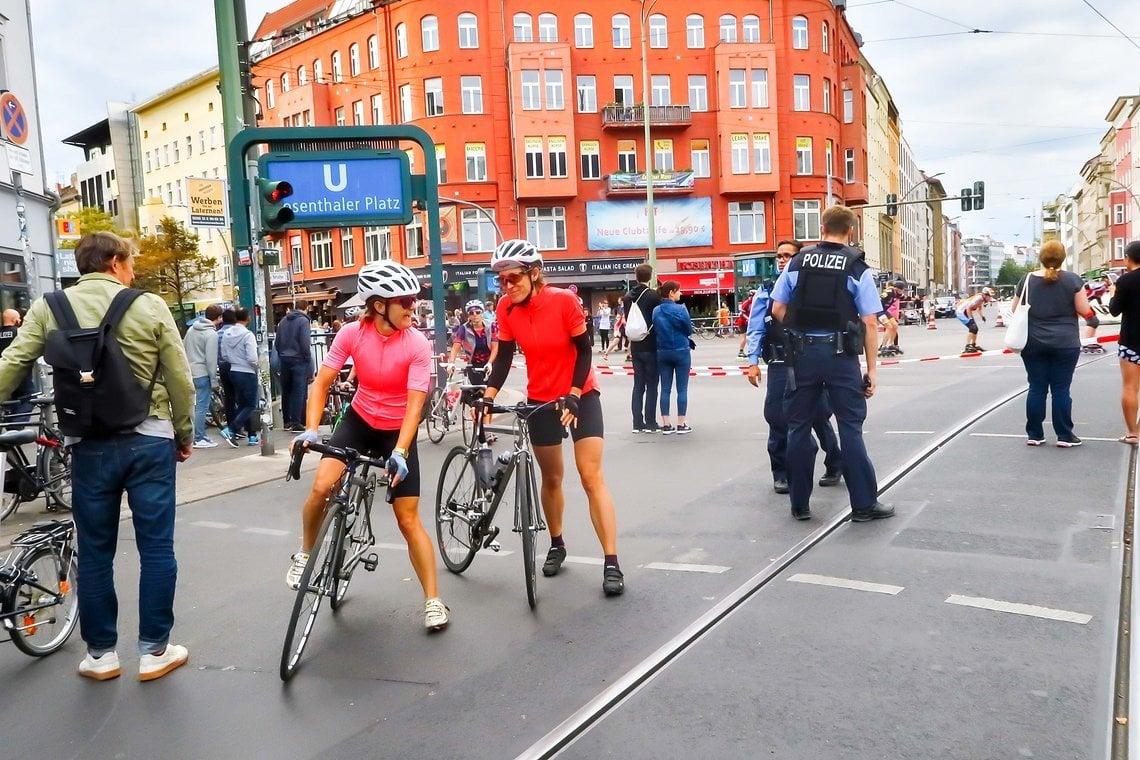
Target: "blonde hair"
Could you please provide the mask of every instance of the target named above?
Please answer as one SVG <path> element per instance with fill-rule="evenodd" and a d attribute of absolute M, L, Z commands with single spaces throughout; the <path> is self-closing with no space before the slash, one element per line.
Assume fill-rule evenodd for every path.
<path fill-rule="evenodd" d="M 1043 245 L 1038 255 L 1038 259 L 1043 268 L 1043 278 L 1049 282 L 1058 281 L 1060 273 L 1060 268 L 1066 258 L 1066 252 L 1063 244 L 1056 240 L 1050 240 Z"/>

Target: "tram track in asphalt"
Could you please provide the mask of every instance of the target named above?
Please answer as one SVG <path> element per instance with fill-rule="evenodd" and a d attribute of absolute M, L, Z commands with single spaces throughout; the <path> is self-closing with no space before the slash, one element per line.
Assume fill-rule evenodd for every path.
<path fill-rule="evenodd" d="M 850 510 L 844 510 L 832 517 L 822 526 L 785 551 L 635 666 L 615 678 L 609 686 L 537 741 L 516 756 L 516 760 L 546 760 L 557 757 L 577 740 L 616 712 L 620 707 L 762 591 L 778 576 L 822 543 L 850 518 Z M 1137 453 L 1134 449 L 1130 461 L 1129 482 L 1124 531 L 1126 550 L 1124 557 L 1120 623 L 1118 637 L 1114 708 L 1115 718 L 1112 722 L 1113 760 L 1126 760 L 1129 734 L 1136 730 L 1129 727 L 1128 713 L 1129 689 L 1130 616 L 1135 592 L 1131 583 L 1133 507 L 1137 487 L 1136 472 Z M 1005 394 L 960 420 L 912 455 L 879 482 L 879 497 L 885 494 L 952 441 L 964 435 L 970 428 L 1026 393 L 1028 388 L 1022 387 Z M 1078 370 L 1108 358 L 1109 354 L 1078 363 Z M 1123 744 L 1124 754 L 1116 754 L 1116 744 Z M 1140 657 L 1132 658 L 1133 667 L 1140 666 Z"/>

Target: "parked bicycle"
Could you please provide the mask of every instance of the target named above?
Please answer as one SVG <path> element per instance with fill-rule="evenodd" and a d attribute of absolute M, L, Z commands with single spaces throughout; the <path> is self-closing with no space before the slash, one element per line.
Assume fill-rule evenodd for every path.
<path fill-rule="evenodd" d="M 479 398 L 475 404 L 474 435 L 468 443 L 453 448 L 444 460 L 437 489 L 436 526 L 439 549 L 445 565 L 455 574 L 467 570 L 479 549 L 501 550 L 497 538 L 500 531 L 493 523 L 498 508 L 514 478 L 514 531 L 521 535 L 527 602 L 533 610 L 537 603 L 535 560 L 537 533 L 546 529 L 536 484 L 534 458 L 530 446 L 529 417 L 539 410 L 559 403 L 501 405 Z M 496 458 L 487 442 L 485 414 L 514 414 L 514 424 L 509 430 L 514 436 L 511 448 Z M 482 391 L 482 386 L 466 386 L 463 388 Z"/>
<path fill-rule="evenodd" d="M 74 547 L 74 526 L 71 520 L 54 520 L 37 523 L 14 538 L 11 551 L 0 567 L 0 622 L 18 649 L 31 656 L 42 657 L 56 651 L 68 640 L 78 621 L 78 602 L 76 590 L 77 553 Z"/>
<path fill-rule="evenodd" d="M 1 422 L 0 424 L 0 472 L 4 473 L 2 490 L 0 490 L 0 522 L 12 515 L 21 503 L 34 500 L 41 494 L 45 496 L 48 512 L 71 510 L 72 487 L 70 450 L 64 446 L 62 433 L 49 422 L 47 410 L 54 404 L 54 397 L 42 396 L 26 399 L 36 408 L 35 419 L 27 422 Z M 34 461 L 30 459 L 24 447 L 33 442 L 37 446 Z M 0 404 L 1 408 L 12 409 L 21 401 L 12 401 Z M 36 429 L 26 429 L 34 424 Z"/>
<path fill-rule="evenodd" d="M 357 565 L 374 572 L 378 564 L 378 555 L 370 550 L 376 544 L 371 522 L 371 508 L 375 492 L 381 486 L 388 486 L 384 461 L 369 458 L 350 448 L 342 449 L 323 444 L 311 443 L 307 447 L 295 446 L 286 480 L 299 479 L 301 462 L 307 450 L 330 455 L 345 462 L 346 467 L 326 506 L 326 514 L 302 575 L 287 628 L 279 669 L 280 678 L 285 682 L 292 678 L 310 637 L 321 605 L 326 597 L 334 612 L 340 608 Z M 392 502 L 392 491 L 387 489 L 387 501 Z"/>

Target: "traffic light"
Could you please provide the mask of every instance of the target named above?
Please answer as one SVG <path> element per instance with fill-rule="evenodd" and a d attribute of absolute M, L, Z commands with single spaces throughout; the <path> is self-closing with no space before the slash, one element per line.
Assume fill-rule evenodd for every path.
<path fill-rule="evenodd" d="M 256 181 L 258 189 L 261 225 L 264 230 L 278 230 L 294 219 L 294 212 L 285 205 L 285 199 L 293 194 L 293 188 L 289 182 L 281 180 L 273 180 L 259 177 Z"/>
<path fill-rule="evenodd" d="M 897 204 L 898 198 L 896 194 L 888 194 L 886 197 L 886 214 L 892 217 L 896 216 L 898 212 L 898 206 Z"/>
<path fill-rule="evenodd" d="M 961 199 L 961 210 L 965 212 L 973 210 L 972 191 L 970 188 L 964 188 L 960 191 Z"/>
<path fill-rule="evenodd" d="M 975 181 L 973 184 L 973 195 L 972 202 L 974 210 L 982 210 L 984 207 L 984 195 L 985 187 L 983 181 Z"/>

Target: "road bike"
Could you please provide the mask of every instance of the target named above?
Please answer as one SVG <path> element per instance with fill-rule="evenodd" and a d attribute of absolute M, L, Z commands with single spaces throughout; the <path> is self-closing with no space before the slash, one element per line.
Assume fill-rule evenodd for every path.
<path fill-rule="evenodd" d="M 424 421 L 429 440 L 437 445 L 452 427 L 460 426 L 462 430 L 462 439 L 465 444 L 472 440 L 474 408 L 473 403 L 478 398 L 473 389 L 485 380 L 486 368 L 468 366 L 464 371 L 469 385 L 463 385 L 461 380 L 452 378 L 454 365 L 440 362 L 438 371 L 448 371 L 448 379 L 445 386 L 434 384 L 425 403 Z"/>
<path fill-rule="evenodd" d="M 74 547 L 74 526 L 71 520 L 53 520 L 36 523 L 13 539 L 12 550 L 0 566 L 0 622 L 18 649 L 31 656 L 42 657 L 57 651 L 70 637 L 78 620 L 78 602 L 76 590 L 77 553 Z"/>
<path fill-rule="evenodd" d="M 467 570 L 479 549 L 501 550 L 497 538 L 500 529 L 493 525 L 496 512 L 514 479 L 514 529 L 521 537 L 527 599 L 532 610 L 537 604 L 535 561 L 537 533 L 546 530 L 536 484 L 534 457 L 530 446 L 529 417 L 539 410 L 560 407 L 560 401 L 537 404 L 522 403 L 504 406 L 479 398 L 475 404 L 474 435 L 465 445 L 454 447 L 444 460 L 439 479 L 436 500 L 436 531 L 441 556 L 448 569 L 457 574 Z M 487 441 L 488 426 L 485 420 L 486 414 L 514 414 L 514 422 L 511 428 L 492 428 L 514 434 L 510 449 L 495 458 Z M 464 386 L 473 390 L 484 390 L 481 386 Z"/>
<path fill-rule="evenodd" d="M 321 606 L 326 597 L 333 612 L 341 607 L 357 565 L 374 572 L 378 565 L 378 555 L 370 549 L 376 544 L 371 521 L 371 507 L 376 490 L 388 483 L 385 462 L 367 457 L 350 448 L 337 448 L 326 444 L 310 443 L 307 447 L 295 446 L 286 480 L 299 479 L 301 462 L 306 451 L 327 454 L 343 461 L 346 467 L 326 506 L 326 513 L 301 577 L 288 625 L 281 657 L 279 673 L 282 681 L 289 681 L 294 673 L 310 637 Z M 392 490 L 387 488 L 387 501 L 392 502 Z"/>
<path fill-rule="evenodd" d="M 55 403 L 53 397 L 41 396 L 25 400 L 5 402 L 0 407 L 10 411 L 20 403 L 29 402 L 38 409 L 35 421 L 7 422 L 0 424 L 0 472 L 4 473 L 2 490 L 0 490 L 0 522 L 15 512 L 21 503 L 34 500 L 41 494 L 45 496 L 48 511 L 70 511 L 72 497 L 71 452 L 64 444 L 62 433 L 48 421 L 48 408 Z M 33 442 L 37 447 L 33 461 L 23 447 Z M 25 429 L 34 424 L 36 429 Z"/>

